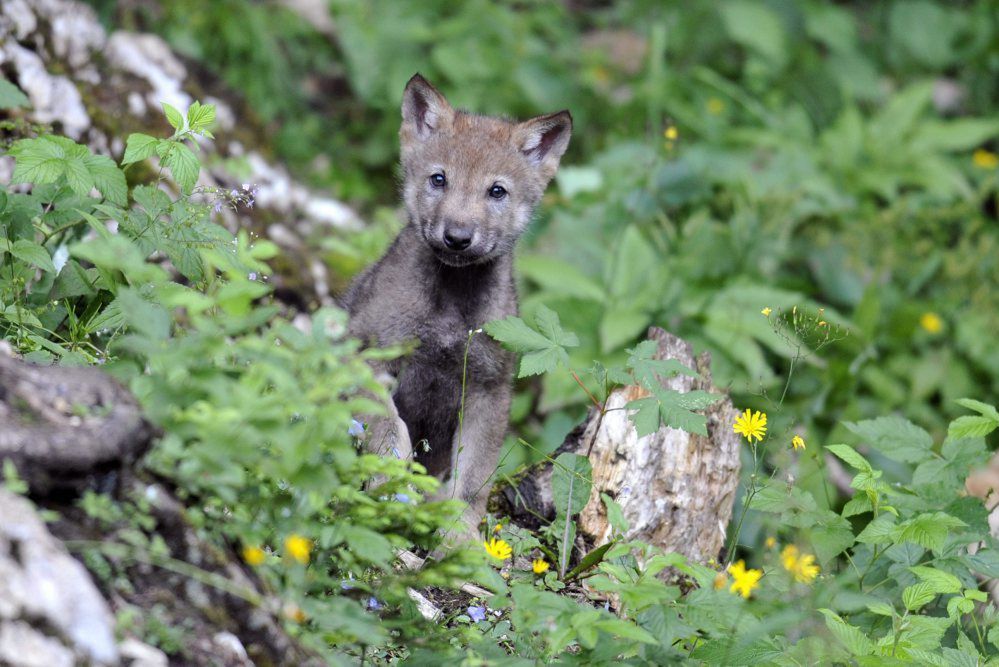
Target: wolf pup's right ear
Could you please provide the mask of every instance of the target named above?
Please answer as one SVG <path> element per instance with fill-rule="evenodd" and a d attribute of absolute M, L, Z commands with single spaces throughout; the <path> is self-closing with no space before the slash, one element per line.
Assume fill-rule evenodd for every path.
<path fill-rule="evenodd" d="M 402 106 L 402 123 L 400 134 L 403 144 L 413 141 L 423 141 L 452 120 L 453 110 L 446 98 L 418 73 L 409 80 L 404 90 Z"/>

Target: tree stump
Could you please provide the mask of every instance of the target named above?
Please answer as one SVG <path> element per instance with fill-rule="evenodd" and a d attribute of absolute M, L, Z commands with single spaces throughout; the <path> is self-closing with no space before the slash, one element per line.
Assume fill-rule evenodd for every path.
<path fill-rule="evenodd" d="M 706 410 L 708 437 L 666 427 L 640 438 L 623 407 L 630 401 L 645 396 L 645 391 L 637 386 L 626 386 L 611 392 L 603 417 L 593 408 L 585 421 L 568 435 L 560 450 L 588 456 L 593 467 L 591 498 L 577 520 L 580 533 L 595 546 L 609 542 L 612 532 L 600 494 L 605 492 L 621 506 L 629 527 L 623 538 L 641 540 L 699 562 L 719 558 L 731 516 L 740 471 L 739 438 L 731 428 L 738 414 L 727 395 Z M 698 390 L 723 393 L 712 385 L 709 354 L 705 353 L 695 359 L 690 344 L 658 327 L 649 329 L 648 338 L 658 343 L 657 359 L 675 359 L 699 372 L 698 379 L 680 375 L 663 381 L 663 387 L 683 392 Z M 550 485 L 552 465 L 546 464 L 528 473 L 515 488 L 504 489 L 503 495 L 514 519 L 532 525 L 538 516 L 554 518 Z"/>

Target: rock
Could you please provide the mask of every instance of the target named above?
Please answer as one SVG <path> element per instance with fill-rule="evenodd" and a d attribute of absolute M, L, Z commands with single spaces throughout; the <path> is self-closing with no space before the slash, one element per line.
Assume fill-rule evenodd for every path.
<path fill-rule="evenodd" d="M 126 638 L 119 646 L 123 667 L 167 667 L 169 663 L 168 657 L 160 650 L 134 638 Z"/>
<path fill-rule="evenodd" d="M 103 664 L 116 664 L 120 656 L 113 635 L 114 617 L 83 566 L 68 554 L 64 546 L 52 536 L 29 501 L 0 487 L 0 621 L 0 663 L 38 666 L 71 665 L 80 660 Z"/>

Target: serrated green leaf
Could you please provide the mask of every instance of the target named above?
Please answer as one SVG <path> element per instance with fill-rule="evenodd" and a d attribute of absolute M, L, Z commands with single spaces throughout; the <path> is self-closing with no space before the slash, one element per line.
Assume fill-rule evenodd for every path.
<path fill-rule="evenodd" d="M 935 568 L 924 566 L 912 566 L 908 568 L 922 581 L 930 585 L 934 593 L 939 594 L 943 594 L 958 593 L 962 587 L 961 581 L 954 575 Z"/>
<path fill-rule="evenodd" d="M 128 165 L 149 158 L 157 152 L 157 148 L 161 140 L 145 134 L 137 133 L 133 133 L 128 136 L 125 151 L 122 162 L 123 165 Z"/>
<path fill-rule="evenodd" d="M 118 291 L 117 299 L 124 319 L 129 328 L 157 341 L 165 340 L 169 335 L 171 322 L 169 313 L 160 305 L 143 298 L 134 288 L 123 288 Z"/>
<path fill-rule="evenodd" d="M 680 374 L 686 375 L 690 377 L 698 377 L 698 373 L 675 359 L 655 359 L 659 348 L 658 343 L 652 340 L 646 340 L 627 351 L 629 355 L 627 365 L 631 369 L 637 383 L 651 391 L 661 386 L 660 378 L 665 380 Z"/>
<path fill-rule="evenodd" d="M 578 340 L 574 333 L 564 331 L 561 327 L 557 314 L 544 306 L 539 306 L 534 320 L 542 333 L 527 326 L 521 318 L 513 316 L 487 323 L 482 327 L 492 337 L 503 344 L 505 348 L 522 354 L 519 372 L 519 377 L 550 372 L 560 365 L 566 365 L 568 361 L 568 354 L 564 348 L 578 345 Z"/>
<path fill-rule="evenodd" d="M 109 157 L 98 155 L 89 155 L 83 158 L 83 162 L 91 176 L 93 185 L 101 194 L 108 201 L 119 206 L 125 206 L 127 202 L 127 184 L 124 174 Z"/>
<path fill-rule="evenodd" d="M 216 115 L 216 109 L 214 104 L 202 105 L 196 100 L 189 108 L 187 114 L 188 127 L 192 132 L 201 133 L 208 129 L 214 123 Z"/>
<path fill-rule="evenodd" d="M 854 449 L 848 445 L 841 444 L 826 445 L 826 449 L 848 464 L 859 471 L 872 472 L 872 467 L 866 459 Z"/>
<path fill-rule="evenodd" d="M 200 163 L 192 151 L 184 144 L 178 141 L 173 141 L 162 159 L 164 165 L 170 170 L 174 180 L 185 194 L 189 194 L 196 183 L 200 170 Z"/>
<path fill-rule="evenodd" d="M 165 102 L 162 102 L 162 107 L 169 123 L 175 130 L 180 131 L 184 125 L 184 117 L 176 108 Z"/>
<path fill-rule="evenodd" d="M 60 271 L 54 282 L 49 294 L 49 299 L 56 300 L 78 296 L 91 296 L 97 294 L 92 285 L 92 281 L 85 270 L 75 260 L 69 259 Z"/>
<path fill-rule="evenodd" d="M 948 438 L 960 439 L 960 438 L 983 437 L 989 434 L 997 428 L 999 428 L 999 422 L 984 416 L 961 416 L 951 422 L 948 428 Z"/>
<path fill-rule="evenodd" d="M 920 582 L 909 586 L 904 589 L 902 597 L 903 605 L 910 611 L 917 611 L 934 599 L 936 595 L 931 584 L 926 582 Z"/>
<path fill-rule="evenodd" d="M 890 513 L 883 513 L 870 522 L 856 537 L 856 541 L 861 543 L 876 544 L 880 544 L 891 543 L 893 540 L 892 536 L 896 528 L 895 519 Z"/>
<path fill-rule="evenodd" d="M 902 417 L 888 416 L 854 423 L 844 421 L 844 426 L 860 438 L 885 455 L 895 460 L 913 463 L 918 463 L 932 456 L 932 437 L 923 429 Z"/>
<path fill-rule="evenodd" d="M 14 256 L 22 260 L 47 272 L 55 273 L 55 268 L 50 255 L 46 249 L 40 245 L 32 241 L 25 239 L 20 239 L 13 243 L 9 250 Z"/>
<path fill-rule="evenodd" d="M 821 609 L 817 610 L 825 617 L 827 627 L 836 639 L 842 643 L 852 655 L 857 656 L 871 655 L 875 650 L 875 645 L 860 629 L 845 622 L 840 616 L 830 609 Z"/>
<path fill-rule="evenodd" d="M 895 543 L 911 542 L 930 549 L 938 549 L 942 547 L 947 536 L 952 529 L 966 526 L 964 522 L 943 512 L 934 512 L 920 515 L 901 523 L 895 527 L 892 533 L 892 538 Z"/>

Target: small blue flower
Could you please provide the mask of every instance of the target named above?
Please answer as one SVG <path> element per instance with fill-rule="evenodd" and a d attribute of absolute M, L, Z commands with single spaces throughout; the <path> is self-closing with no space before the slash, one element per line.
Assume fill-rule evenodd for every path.
<path fill-rule="evenodd" d="M 367 604 L 368 609 L 375 610 L 379 610 L 384 606 L 373 596 L 368 599 Z"/>
<path fill-rule="evenodd" d="M 364 433 L 364 425 L 359 421 L 352 418 L 350 427 L 348 429 L 348 434 L 354 437 L 361 437 Z"/>
<path fill-rule="evenodd" d="M 470 619 L 474 622 L 479 622 L 485 620 L 485 608 L 480 606 L 471 606 L 467 608 L 467 613 Z"/>
<path fill-rule="evenodd" d="M 350 590 L 354 587 L 353 586 L 348 580 L 342 580 L 340 586 L 341 584 L 341 589 L 345 591 Z"/>
<path fill-rule="evenodd" d="M 407 504 L 411 503 L 411 499 L 407 494 L 401 493 L 395 493 L 395 500 L 399 502 Z"/>

